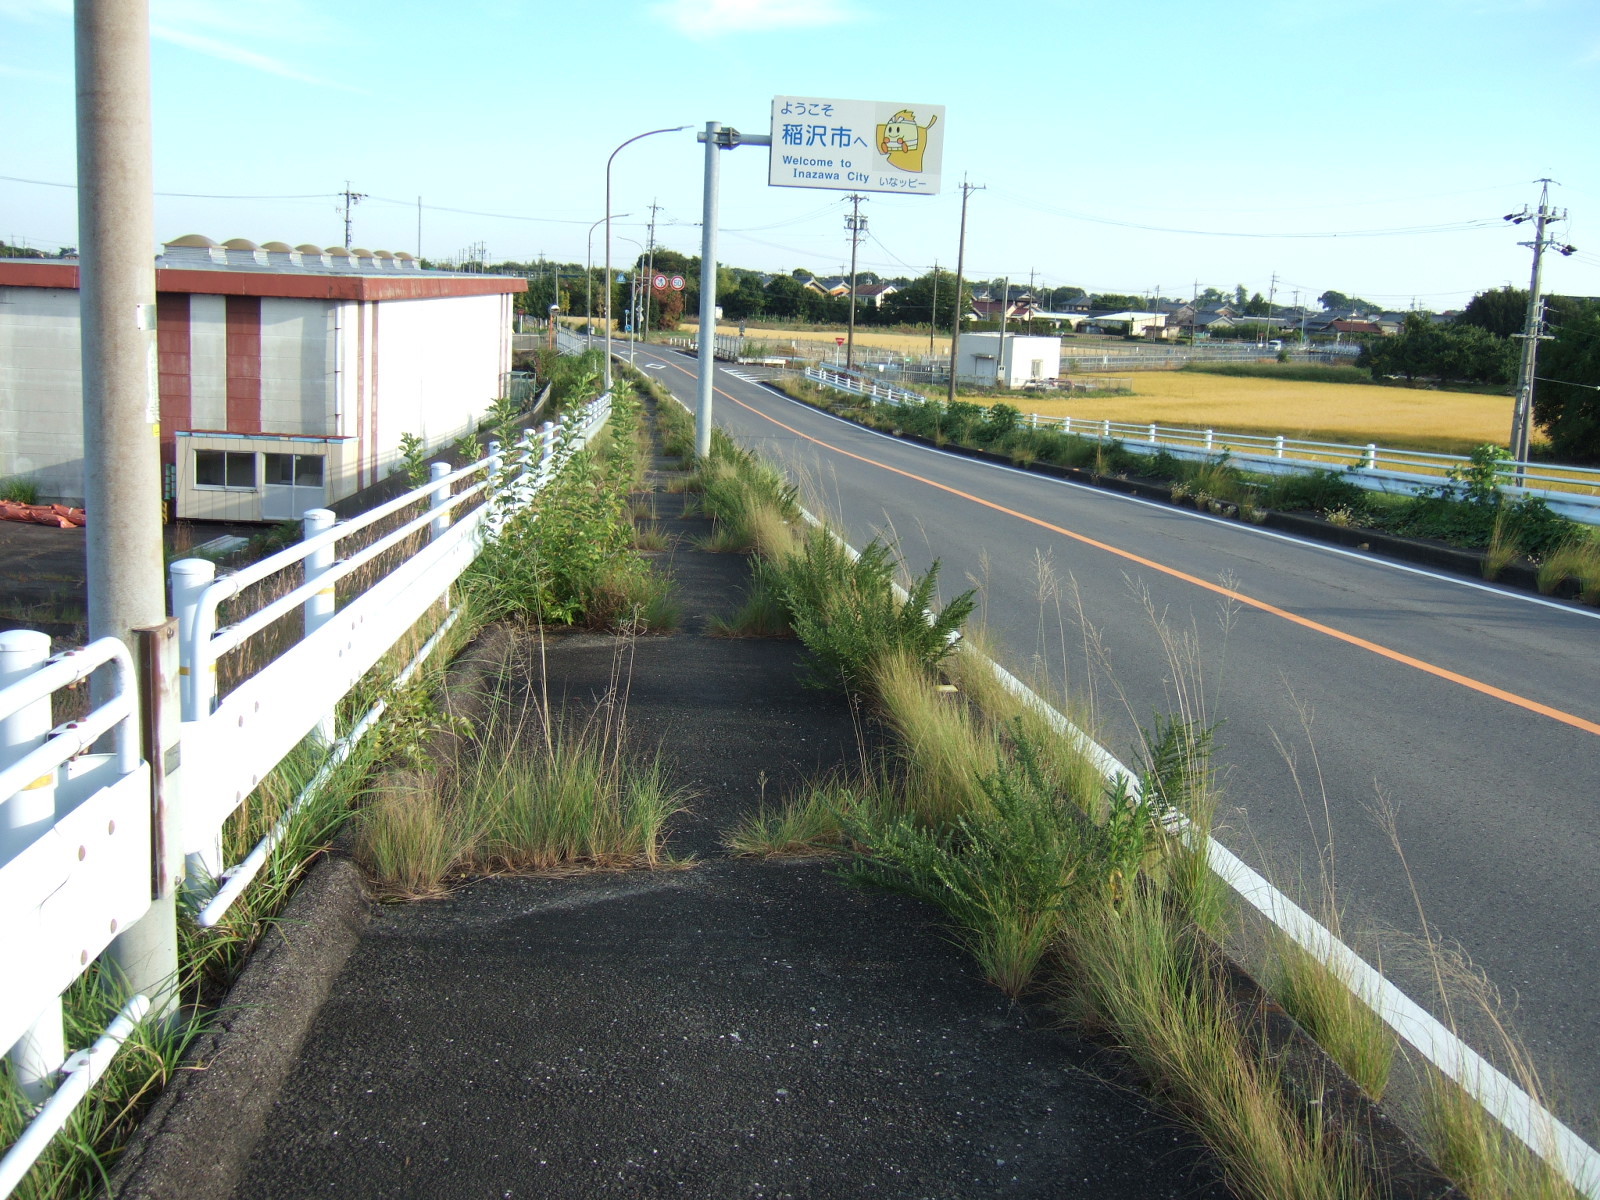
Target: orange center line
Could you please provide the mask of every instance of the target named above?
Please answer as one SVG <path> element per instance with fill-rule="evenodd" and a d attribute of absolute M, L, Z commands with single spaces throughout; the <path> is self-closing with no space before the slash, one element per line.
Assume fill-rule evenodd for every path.
<path fill-rule="evenodd" d="M 1600 735 L 1600 723 L 1597 723 L 1324 624 L 1212 582 L 959 489 L 832 445 L 797 429 L 717 388 L 716 393 L 747 411 L 812 444 L 848 458 L 919 483 L 1030 524 L 1271 615 L 1298 626 L 1591 734 Z M 676 368 L 695 378 L 694 373 L 675 363 Z"/>

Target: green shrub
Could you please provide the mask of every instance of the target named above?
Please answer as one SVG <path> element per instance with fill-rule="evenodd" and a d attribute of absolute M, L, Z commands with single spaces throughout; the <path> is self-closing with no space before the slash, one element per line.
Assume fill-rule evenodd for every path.
<path fill-rule="evenodd" d="M 12 477 L 0 481 L 0 500 L 29 505 L 39 504 L 39 489 L 37 483 L 33 480 L 20 477 Z"/>
<path fill-rule="evenodd" d="M 854 560 L 826 528 L 813 529 L 796 550 L 771 566 L 772 585 L 790 613 L 791 626 L 810 652 L 809 681 L 815 686 L 861 692 L 869 679 L 874 663 L 887 652 L 899 652 L 930 668 L 950 653 L 952 638 L 974 609 L 974 591 L 968 590 L 933 614 L 939 563 L 913 582 L 907 600 L 898 601 L 891 590 L 896 565 L 890 545 L 874 538 Z"/>

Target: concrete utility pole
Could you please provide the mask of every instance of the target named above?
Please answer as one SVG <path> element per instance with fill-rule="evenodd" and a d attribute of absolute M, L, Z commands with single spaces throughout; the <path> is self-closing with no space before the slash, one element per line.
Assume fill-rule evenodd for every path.
<path fill-rule="evenodd" d="M 1009 277 L 1005 277 L 1002 282 L 1002 288 L 998 339 L 995 370 L 996 374 L 995 385 L 998 390 L 1007 387 L 1005 367 L 1005 345 L 1007 318 L 1009 306 Z"/>
<path fill-rule="evenodd" d="M 1539 207 L 1535 213 L 1529 213 L 1526 207 L 1519 213 L 1507 214 L 1504 219 L 1516 225 L 1531 219 L 1536 223 L 1534 240 L 1518 244 L 1533 249 L 1533 261 L 1524 331 L 1513 336 L 1523 340 L 1510 445 L 1512 457 L 1519 463 L 1527 461 L 1530 446 L 1538 342 L 1551 339 L 1544 331 L 1544 301 L 1542 295 L 1542 255 L 1547 246 L 1565 255 L 1573 254 L 1574 248 L 1546 238 L 1545 231 L 1549 223 L 1566 219 L 1567 211 L 1552 209 L 1548 203 L 1548 189 L 1551 179 L 1538 180 L 1542 186 Z M 1520 484 L 1523 471 L 1519 469 L 1516 477 Z"/>
<path fill-rule="evenodd" d="M 341 194 L 343 198 L 344 246 L 348 251 L 352 246 L 352 209 L 355 204 L 366 198 L 366 194 L 353 192 L 348 179 L 345 188 Z M 420 246 L 420 196 L 419 198 L 419 248 Z"/>
<path fill-rule="evenodd" d="M 964 252 L 968 201 L 972 192 L 985 189 L 978 185 L 972 185 L 964 179 L 962 183 L 962 200 L 955 293 L 952 326 L 952 335 L 947 400 L 953 404 L 956 396 L 956 374 L 959 340 L 962 317 L 962 306 L 961 302 L 964 274 Z"/>
<path fill-rule="evenodd" d="M 852 203 L 852 213 L 846 217 L 846 227 L 851 234 L 850 292 L 846 358 L 846 369 L 853 369 L 853 353 L 857 297 L 857 253 L 860 237 L 867 227 L 867 218 L 860 216 L 859 206 L 864 198 L 856 193 L 847 197 Z"/>
<path fill-rule="evenodd" d="M 75 17 L 82 391 L 89 637 L 120 637 L 139 660 L 134 630 L 165 622 L 157 367 L 148 0 L 76 0 Z M 170 1013 L 176 1003 L 176 879 L 161 869 L 151 912 L 116 938 L 108 953 L 127 987 L 150 997 L 156 1014 Z M 92 689 L 98 697 L 106 682 L 97 676 Z"/>
<path fill-rule="evenodd" d="M 644 292 L 643 315 L 643 340 L 648 344 L 649 312 L 651 301 L 654 296 L 654 252 L 655 248 L 654 235 L 656 215 L 660 207 L 654 200 L 650 206 L 651 217 L 648 227 L 647 241 L 648 245 L 648 259 L 647 286 Z"/>
<path fill-rule="evenodd" d="M 937 308 L 938 266 L 936 258 L 933 265 L 932 280 L 932 297 L 930 307 L 930 328 L 929 341 L 930 375 L 932 367 L 931 361 L 935 353 L 935 333 L 937 325 Z"/>

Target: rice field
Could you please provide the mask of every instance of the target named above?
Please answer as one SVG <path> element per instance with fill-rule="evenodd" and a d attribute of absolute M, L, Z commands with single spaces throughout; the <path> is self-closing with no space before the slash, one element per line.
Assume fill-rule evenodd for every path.
<path fill-rule="evenodd" d="M 1021 409 L 1046 415 L 1177 426 L 1355 444 L 1375 443 L 1388 447 L 1464 455 L 1485 442 L 1504 444 L 1511 425 L 1513 398 L 1506 396 L 1356 384 L 1308 382 L 1213 375 L 1186 371 L 1145 371 L 1132 374 L 1134 390 L 1131 395 L 1058 398 L 1030 393 L 1013 401 Z"/>

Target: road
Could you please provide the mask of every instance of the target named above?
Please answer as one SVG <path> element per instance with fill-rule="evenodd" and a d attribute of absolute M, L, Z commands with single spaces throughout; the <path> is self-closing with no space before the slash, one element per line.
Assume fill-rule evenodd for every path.
<path fill-rule="evenodd" d="M 878 533 L 893 536 L 912 571 L 940 559 L 944 593 L 980 584 L 980 614 L 1014 661 L 1048 671 L 1091 716 L 1101 740 L 1126 760 L 1137 743 L 1139 725 L 1184 704 L 1218 726 L 1216 759 L 1225 792 L 1217 836 L 1294 896 L 1316 896 L 1320 863 L 1329 863 L 1348 937 L 1442 1019 L 1408 937 L 1426 924 L 1443 945 L 1459 946 L 1499 990 L 1566 1120 L 1593 1143 L 1600 1132 L 1600 892 L 1594 872 L 1600 835 L 1600 612 L 1377 559 L 1181 509 L 937 452 L 850 425 L 718 368 L 715 420 L 739 441 L 783 464 L 858 546 Z M 693 407 L 697 363 L 679 353 L 639 350 L 638 364 Z M 1475 1049 L 1502 1059 L 1468 1004 L 1454 1014 Z"/>

